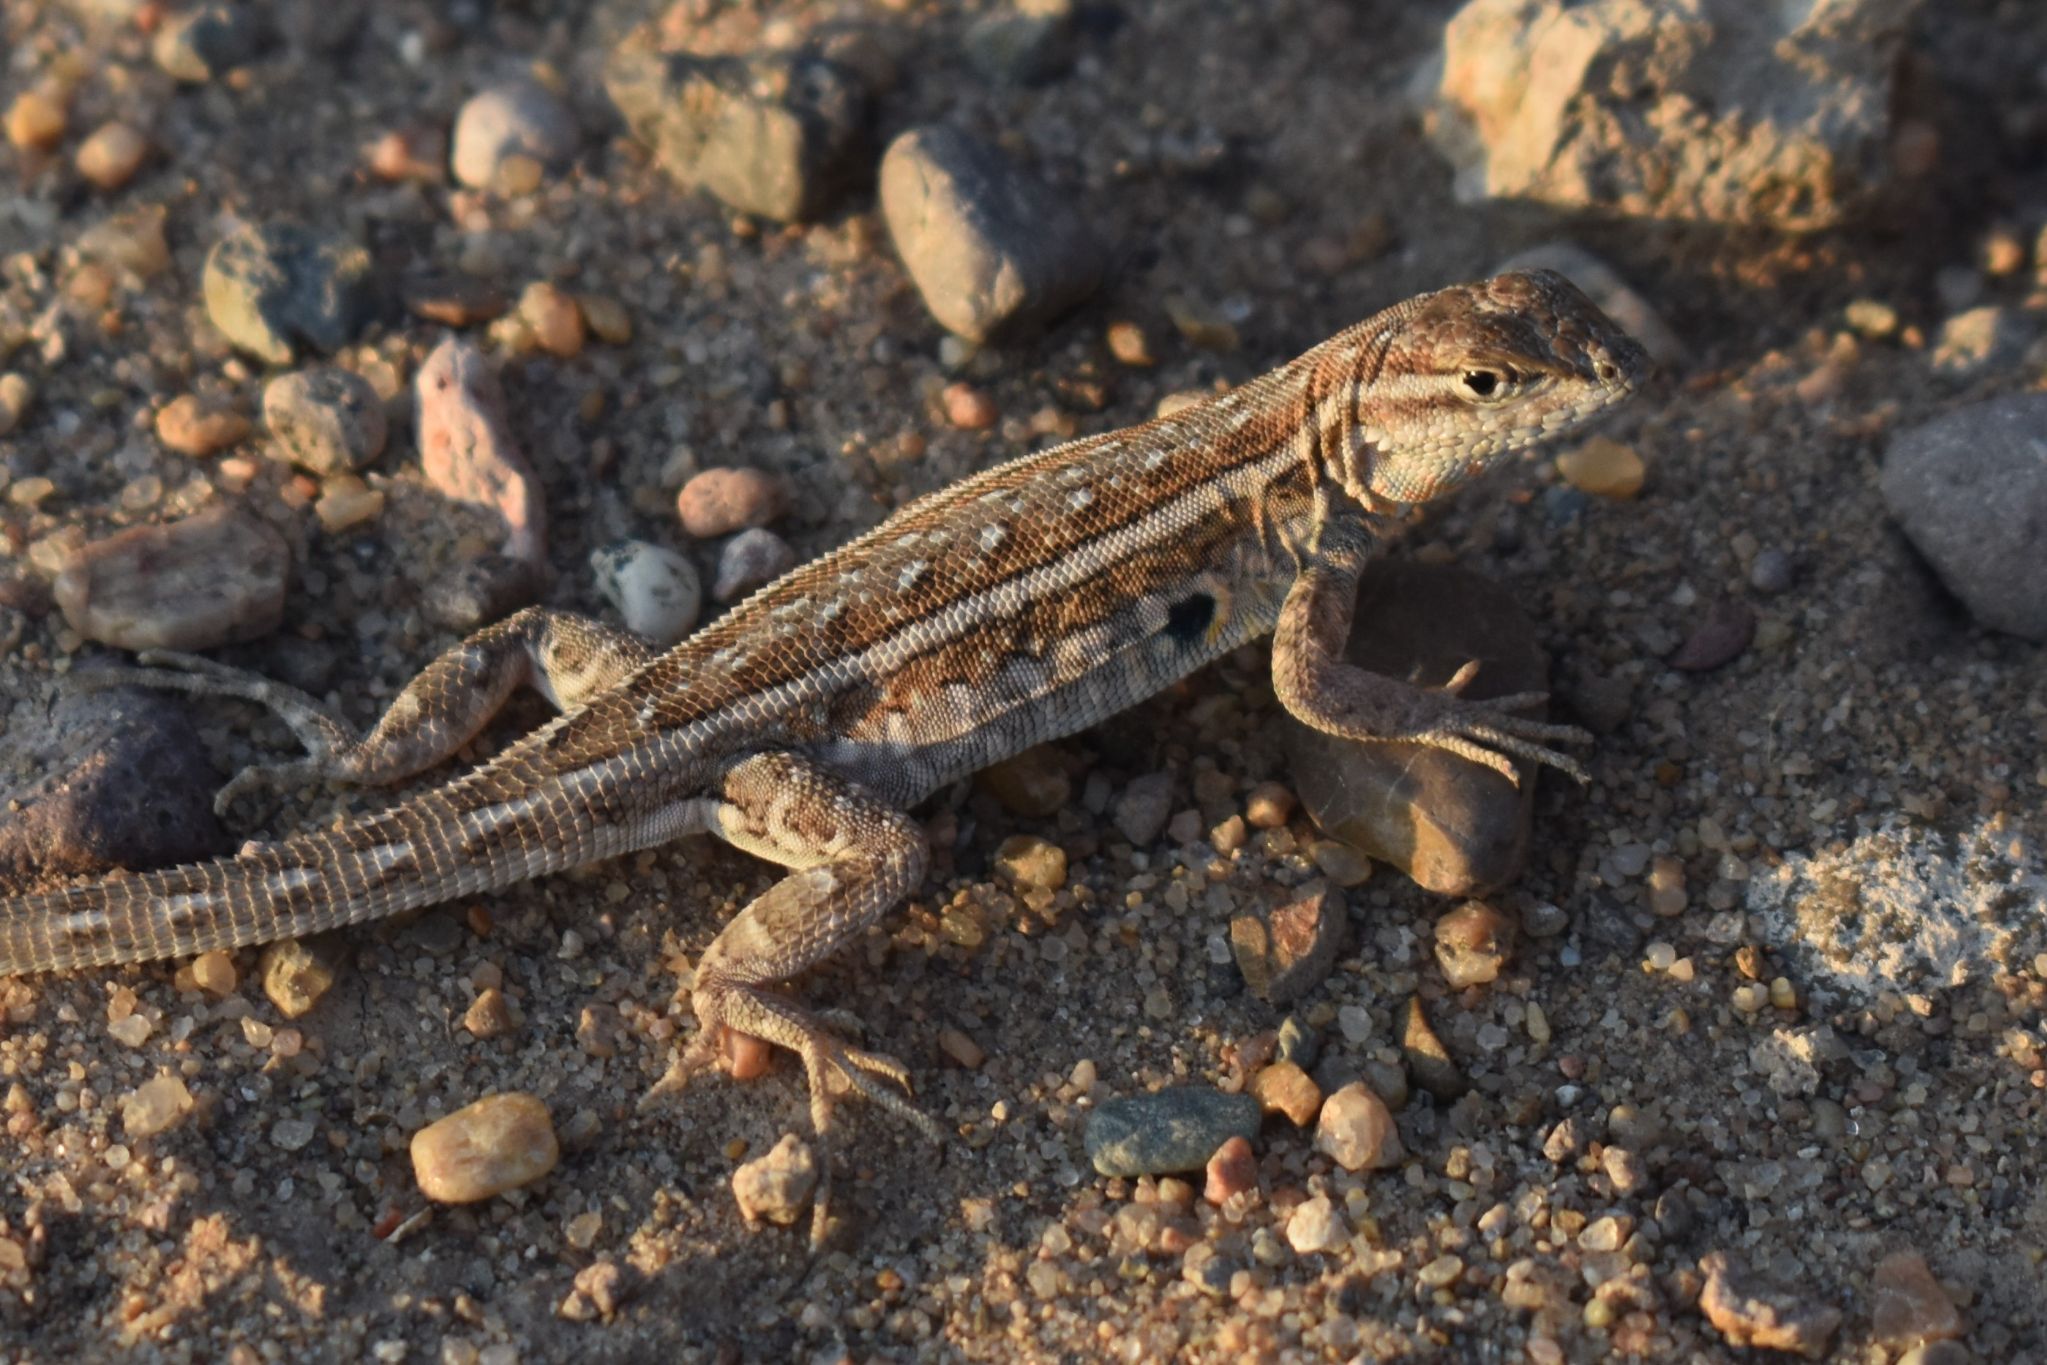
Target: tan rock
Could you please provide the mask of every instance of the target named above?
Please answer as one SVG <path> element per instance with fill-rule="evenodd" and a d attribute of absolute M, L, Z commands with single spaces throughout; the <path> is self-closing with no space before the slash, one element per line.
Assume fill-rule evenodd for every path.
<path fill-rule="evenodd" d="M 552 1170 L 559 1160 L 559 1146 L 546 1105 L 536 1097 L 520 1091 L 487 1096 L 417 1131 L 409 1147 L 417 1181 L 425 1196 L 443 1204 L 475 1202 L 538 1180 Z"/>
<path fill-rule="evenodd" d="M 281 622 L 291 554 L 281 536 L 266 524 L 219 504 L 178 522 L 134 527 L 81 548 L 56 578 L 52 594 L 70 626 L 85 637 L 122 648 L 192 650 L 260 638 L 273 632 Z"/>
<path fill-rule="evenodd" d="M 1315 1148 L 1349 1171 L 1384 1169 L 1396 1165 L 1406 1156 L 1391 1110 L 1372 1090 L 1361 1082 L 1353 1082 L 1329 1096 L 1322 1106 L 1315 1135 Z"/>
<path fill-rule="evenodd" d="M 1801 1354 L 1813 1358 L 1822 1358 L 1843 1316 L 1840 1310 L 1764 1283 L 1728 1252 L 1714 1251 L 1702 1259 L 1700 1268 L 1707 1278 L 1698 1300 L 1701 1312 L 1731 1345 Z"/>

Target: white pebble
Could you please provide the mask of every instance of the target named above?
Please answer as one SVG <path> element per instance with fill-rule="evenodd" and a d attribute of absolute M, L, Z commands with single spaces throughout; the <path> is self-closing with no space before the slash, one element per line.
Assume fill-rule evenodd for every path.
<path fill-rule="evenodd" d="M 619 611 L 627 628 L 664 648 L 686 636 L 696 623 L 702 605 L 702 588 L 699 574 L 689 559 L 671 550 L 642 541 L 621 541 L 599 548 L 590 555 L 590 564 L 600 594 Z"/>

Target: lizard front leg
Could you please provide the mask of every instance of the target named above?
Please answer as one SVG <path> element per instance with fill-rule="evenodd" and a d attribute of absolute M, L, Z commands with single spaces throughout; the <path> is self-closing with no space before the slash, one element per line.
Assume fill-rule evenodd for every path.
<path fill-rule="evenodd" d="M 921 883 L 928 863 L 928 845 L 919 824 L 865 789 L 797 754 L 771 753 L 744 758 L 725 773 L 713 830 L 729 843 L 792 869 L 731 921 L 705 951 L 697 965 L 691 998 L 701 1029 L 645 1100 L 673 1093 L 716 1059 L 727 1031 L 735 1031 L 790 1048 L 805 1067 L 814 1132 L 825 1145 L 836 1085 L 848 1085 L 882 1107 L 911 1121 L 936 1142 L 944 1139 L 938 1125 L 875 1077 L 909 1090 L 908 1070 L 892 1058 L 850 1047 L 826 1027 L 822 1018 L 773 987 L 830 956 L 858 936 Z M 827 1219 L 828 1182 L 814 1206 L 812 1241 L 821 1241 Z M 819 1154 L 827 1183 L 832 1165 L 828 1149 Z"/>
<path fill-rule="evenodd" d="M 1293 716 L 1319 731 L 1355 740 L 1416 742 L 1440 748 L 1495 770 L 1519 786 L 1515 757 L 1553 766 L 1582 782 L 1589 776 L 1579 761 L 1548 746 L 1546 741 L 1589 742 L 1590 736 L 1575 727 L 1538 721 L 1513 712 L 1543 702 L 1545 693 L 1523 693 L 1472 701 L 1458 695 L 1476 674 L 1477 662 L 1466 662 L 1442 689 L 1428 689 L 1361 669 L 1343 660 L 1342 651 L 1351 631 L 1359 577 L 1368 558 L 1369 541 L 1361 530 L 1348 537 L 1334 536 L 1303 567 L 1289 591 L 1275 628 L 1272 664 L 1275 695 Z"/>
<path fill-rule="evenodd" d="M 530 684 L 565 710 L 605 690 L 647 662 L 655 651 L 640 637 L 579 615 L 531 606 L 477 632 L 443 653 L 402 690 L 370 732 L 358 738 L 312 697 L 285 684 L 191 654 L 148 650 L 137 657 L 146 667 L 82 671 L 75 677 L 86 686 L 135 685 L 252 700 L 275 712 L 309 751 L 304 759 L 246 767 L 216 794 L 216 811 L 224 815 L 237 796 L 257 786 L 285 786 L 329 780 L 382 786 L 406 779 L 446 759 L 480 731 L 520 686 Z"/>

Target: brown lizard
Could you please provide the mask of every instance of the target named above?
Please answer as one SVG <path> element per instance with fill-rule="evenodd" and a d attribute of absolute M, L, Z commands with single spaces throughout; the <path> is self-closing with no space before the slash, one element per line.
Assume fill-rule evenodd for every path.
<path fill-rule="evenodd" d="M 251 699 L 277 711 L 305 743 L 307 758 L 242 773 L 219 798 L 277 779 L 394 783 L 445 759 L 475 735 L 517 687 L 536 686 L 563 714 L 463 776 L 371 814 L 212 860 L 0 901 L 0 975 L 156 959 L 309 934 L 507 885 L 705 830 L 790 870 L 719 932 L 697 963 L 691 1000 L 701 1025 L 657 1092 L 712 1064 L 729 1029 L 799 1053 L 820 1139 L 840 1082 L 935 1133 L 935 1125 L 875 1076 L 908 1090 L 907 1070 L 890 1058 L 847 1045 L 820 1016 L 777 987 L 850 941 L 921 884 L 927 839 L 909 810 L 940 786 L 1035 744 L 1090 727 L 1240 645 L 1270 633 L 1275 694 L 1304 723 L 1341 737 L 1433 744 L 1514 777 L 1517 756 L 1584 777 L 1579 763 L 1549 746 L 1589 737 L 1517 714 L 1541 694 L 1463 700 L 1472 664 L 1438 690 L 1366 673 L 1342 661 L 1360 571 L 1407 508 L 1438 498 L 1627 397 L 1649 369 L 1643 352 L 1562 276 L 1539 270 L 1446 288 L 1389 308 L 1254 381 L 1187 410 L 1029 455 L 917 500 L 865 535 L 777 580 L 665 654 L 603 623 L 531 607 L 481 631 L 432 662 L 360 739 L 295 690 L 188 655 L 143 655 L 168 669 L 118 670 L 113 679 Z"/>

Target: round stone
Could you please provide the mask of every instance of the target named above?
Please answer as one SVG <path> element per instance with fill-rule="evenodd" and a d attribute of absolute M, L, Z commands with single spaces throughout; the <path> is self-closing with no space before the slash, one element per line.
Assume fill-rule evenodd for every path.
<path fill-rule="evenodd" d="M 263 396 L 263 419 L 282 456 L 293 465 L 324 476 L 352 473 L 368 466 L 383 451 L 389 432 L 383 403 L 366 378 L 337 367 L 313 367 L 279 376 L 266 386 Z"/>
<path fill-rule="evenodd" d="M 100 189 L 110 191 L 118 189 L 129 181 L 141 167 L 149 152 L 149 142 L 143 134 L 129 125 L 115 121 L 104 124 L 87 137 L 78 148 L 74 162 L 80 174 Z"/>
<path fill-rule="evenodd" d="M 664 648 L 684 638 L 696 624 L 702 602 L 702 585 L 696 569 L 687 558 L 670 549 L 644 542 L 627 540 L 601 547 L 590 555 L 590 564 L 599 593 L 617 609 L 629 630 Z"/>
<path fill-rule="evenodd" d="M 580 136 L 573 113 L 564 101 L 536 81 L 516 81 L 486 89 L 468 99 L 457 114 L 453 130 L 450 165 L 458 182 L 476 189 L 498 188 L 509 158 L 526 157 L 545 170 L 561 170 L 575 154 Z"/>
<path fill-rule="evenodd" d="M 537 1097 L 519 1091 L 488 1096 L 417 1131 L 411 1140 L 410 1152 L 418 1185 L 427 1197 L 441 1203 L 473 1203 L 536 1181 L 552 1170 L 559 1160 L 559 1146 L 546 1105 Z"/>

